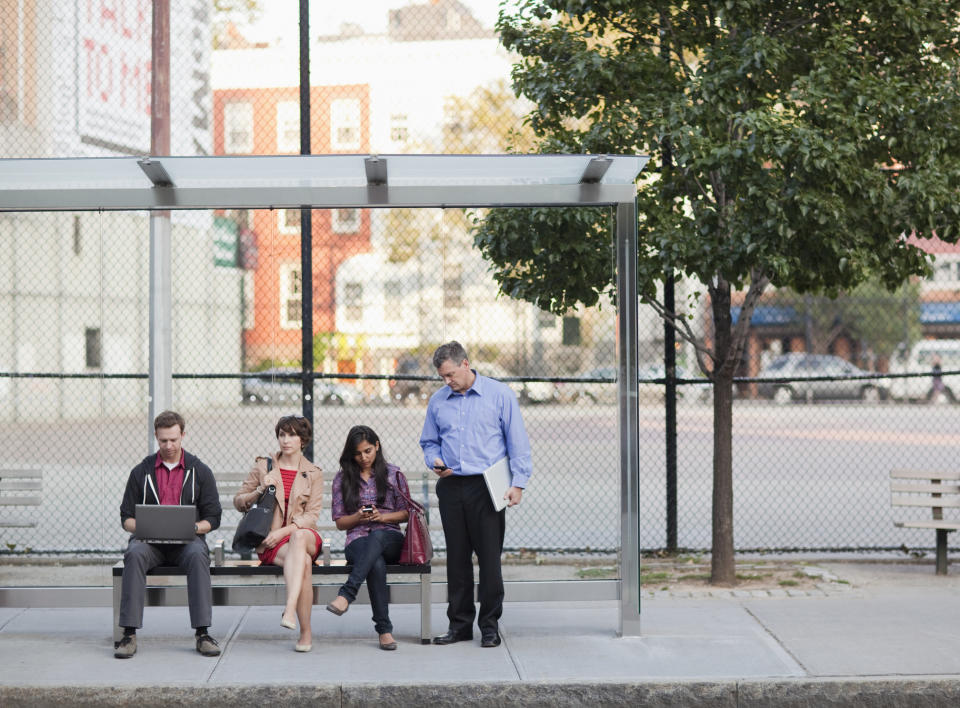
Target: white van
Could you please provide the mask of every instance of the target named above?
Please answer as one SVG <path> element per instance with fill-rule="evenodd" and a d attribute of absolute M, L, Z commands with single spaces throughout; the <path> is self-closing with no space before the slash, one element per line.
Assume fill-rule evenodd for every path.
<path fill-rule="evenodd" d="M 960 340 L 948 339 L 939 340 L 922 340 L 915 343 L 905 357 L 891 368 L 891 373 L 911 373 L 928 375 L 909 378 L 891 378 L 891 396 L 898 400 L 933 400 L 933 378 L 930 374 L 937 359 L 943 371 L 960 371 Z M 942 376 L 944 398 L 948 401 L 960 401 L 960 375 Z"/>

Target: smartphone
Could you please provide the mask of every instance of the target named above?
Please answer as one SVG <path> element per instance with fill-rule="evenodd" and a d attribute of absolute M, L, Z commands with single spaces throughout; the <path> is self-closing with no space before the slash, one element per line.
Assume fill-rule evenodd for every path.
<path fill-rule="evenodd" d="M 365 505 L 361 507 L 360 511 L 363 513 L 371 513 L 375 510 L 373 505 Z"/>

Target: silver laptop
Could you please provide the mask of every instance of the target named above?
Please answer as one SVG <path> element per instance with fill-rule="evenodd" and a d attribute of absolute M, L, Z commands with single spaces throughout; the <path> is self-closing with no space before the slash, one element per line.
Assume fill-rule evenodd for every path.
<path fill-rule="evenodd" d="M 195 524 L 197 520 L 197 508 L 192 505 L 149 505 L 137 504 L 135 510 L 136 527 L 135 537 L 141 540 L 156 543 L 185 543 L 191 541 L 196 537 Z"/>

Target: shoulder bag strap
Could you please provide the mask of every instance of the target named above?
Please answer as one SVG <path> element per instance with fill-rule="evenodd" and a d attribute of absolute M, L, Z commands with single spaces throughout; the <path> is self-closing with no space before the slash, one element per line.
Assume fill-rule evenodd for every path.
<path fill-rule="evenodd" d="M 418 502 L 414 500 L 401 489 L 398 485 L 390 484 L 391 487 L 409 504 L 414 507 L 422 513 L 424 513 L 424 507 Z"/>

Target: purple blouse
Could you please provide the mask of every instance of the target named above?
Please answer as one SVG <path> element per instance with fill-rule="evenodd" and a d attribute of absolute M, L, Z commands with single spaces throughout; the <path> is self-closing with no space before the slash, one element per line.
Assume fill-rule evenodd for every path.
<path fill-rule="evenodd" d="M 377 494 L 376 483 L 372 475 L 368 481 L 361 480 L 359 493 L 360 497 L 360 505 L 369 504 L 376 505 L 381 512 L 388 513 L 408 509 L 408 505 L 404 498 L 396 492 L 397 487 L 409 496 L 409 487 L 405 477 L 396 465 L 387 464 L 387 477 L 388 485 L 383 504 L 377 504 Z M 334 521 L 342 517 L 356 512 L 356 509 L 346 510 L 344 506 L 342 487 L 343 471 L 339 470 L 334 478 L 331 491 L 331 516 Z M 372 531 L 384 529 L 400 531 L 399 523 L 362 522 L 347 531 L 345 546 L 354 540 L 367 535 Z"/>

